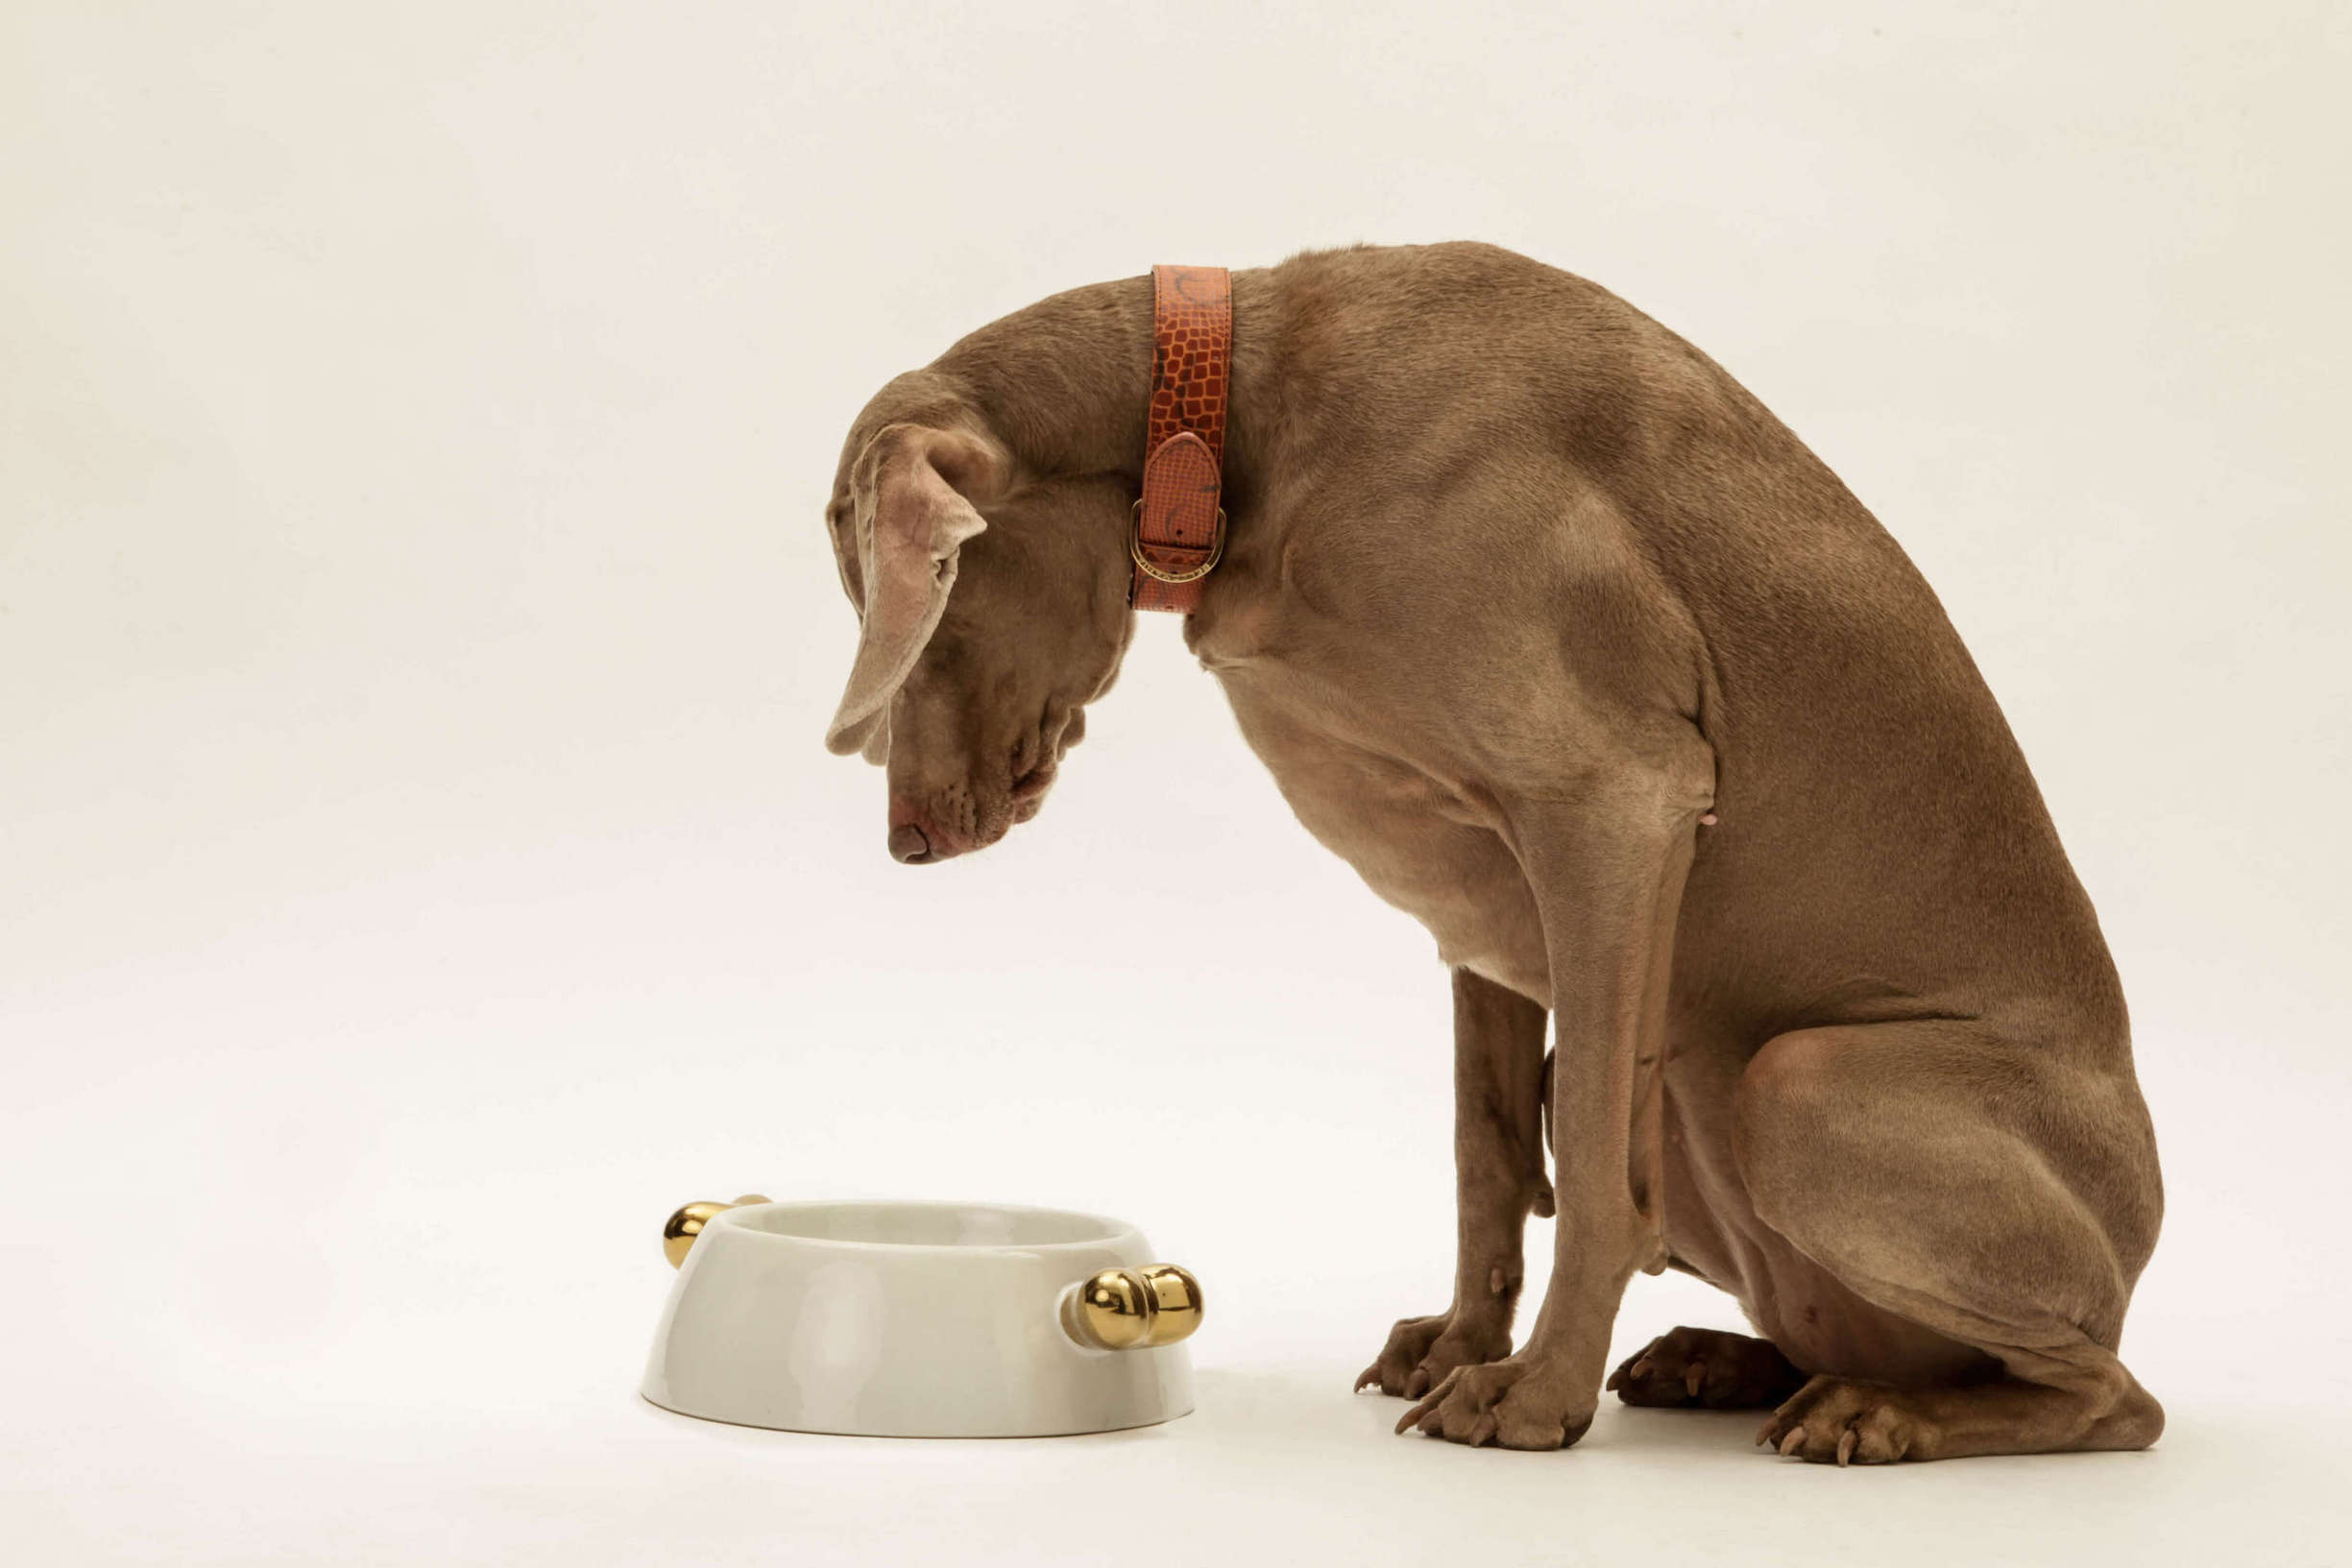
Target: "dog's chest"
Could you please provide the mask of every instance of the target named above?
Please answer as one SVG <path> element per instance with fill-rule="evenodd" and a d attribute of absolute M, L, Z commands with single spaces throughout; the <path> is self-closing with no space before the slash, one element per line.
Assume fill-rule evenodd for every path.
<path fill-rule="evenodd" d="M 1483 823 L 1477 804 L 1435 774 L 1341 736 L 1288 705 L 1229 680 L 1225 684 L 1239 725 L 1300 821 L 1318 840 L 1348 862 L 1376 895 L 1416 917 L 1435 937 L 1443 963 L 1467 968 L 1540 1001 L 1548 1001 L 1548 969 L 1532 893 L 1502 838 Z"/>

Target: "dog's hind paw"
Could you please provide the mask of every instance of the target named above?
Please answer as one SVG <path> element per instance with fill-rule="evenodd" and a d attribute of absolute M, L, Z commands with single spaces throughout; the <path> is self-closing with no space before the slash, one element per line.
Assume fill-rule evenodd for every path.
<path fill-rule="evenodd" d="M 1682 1327 L 1661 1337 L 1617 1367 L 1605 1386 L 1628 1405 L 1654 1408 L 1697 1408 L 1718 1410 L 1770 1409 L 1797 1390 L 1806 1379 L 1770 1341 L 1727 1332 Z"/>
<path fill-rule="evenodd" d="M 1909 1457 L 1926 1457 L 1924 1440 L 1934 1431 L 1904 1404 L 1902 1392 L 1886 1385 L 1816 1376 L 1778 1409 L 1758 1432 L 1757 1445 L 1773 1447 L 1782 1456 L 1795 1456 L 1814 1463 L 1892 1463 Z"/>

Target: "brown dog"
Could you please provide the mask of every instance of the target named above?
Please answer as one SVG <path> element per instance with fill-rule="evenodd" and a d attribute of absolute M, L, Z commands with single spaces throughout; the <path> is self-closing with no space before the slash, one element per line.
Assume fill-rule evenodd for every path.
<path fill-rule="evenodd" d="M 1224 465 L 1230 544 L 1184 633 L 1305 827 L 1434 933 L 1454 983 L 1460 1256 L 1450 1309 L 1397 1324 L 1364 1382 L 1418 1401 L 1400 1424 L 1459 1441 L 1542 1449 L 1575 1442 L 1594 1416 L 1612 1320 L 1632 1271 L 1676 1266 L 1732 1291 L 1764 1339 L 1678 1329 L 1617 1369 L 1607 1385 L 1630 1404 L 1776 1408 L 1761 1438 L 1812 1460 L 1859 1461 L 2148 1445 L 2163 1414 L 2115 1355 L 2127 1301 L 2159 1227 L 2159 1173 L 2115 969 L 2016 743 L 1935 596 L 1870 515 L 1793 435 L 1705 355 L 1598 287 L 1499 249 L 1464 244 L 1314 253 L 1233 277 L 1235 350 Z M 1141 277 L 1060 294 L 982 329 L 876 396 L 846 441 L 827 518 L 862 636 L 830 744 L 887 764 L 891 853 L 920 862 L 985 847 L 1033 812 L 1129 638 L 1128 524 L 1140 481 L 1152 342 L 1151 281 Z M 1557 1203 L 1557 1258 L 1532 1335 L 1511 1351 L 1525 1216 Z M 1544 1010 L 1555 1018 L 1550 1186 L 1541 1154 Z"/>

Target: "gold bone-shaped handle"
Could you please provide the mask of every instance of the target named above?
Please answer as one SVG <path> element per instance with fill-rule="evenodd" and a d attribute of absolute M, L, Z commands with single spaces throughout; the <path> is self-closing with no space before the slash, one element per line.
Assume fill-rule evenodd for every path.
<path fill-rule="evenodd" d="M 1126 1350 L 1174 1344 L 1192 1335 L 1202 1316 L 1202 1295 L 1198 1282 L 1188 1270 L 1174 1265 L 1158 1264 L 1103 1270 L 1066 1291 L 1062 1301 L 1062 1324 L 1067 1335 L 1081 1345 L 1103 1350 Z"/>
<path fill-rule="evenodd" d="M 705 1200 L 688 1203 L 674 1212 L 664 1224 L 663 1244 L 665 1256 L 673 1267 L 682 1266 L 685 1258 L 707 1222 L 718 1214 L 731 1208 L 772 1201 L 764 1195 L 749 1193 L 729 1203 Z"/>

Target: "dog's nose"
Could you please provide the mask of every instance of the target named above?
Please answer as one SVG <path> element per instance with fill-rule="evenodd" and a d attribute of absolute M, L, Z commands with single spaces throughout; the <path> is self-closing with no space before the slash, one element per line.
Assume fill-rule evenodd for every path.
<path fill-rule="evenodd" d="M 932 859 L 932 846 L 923 830 L 914 823 L 902 823 L 891 828 L 888 836 L 888 849 L 893 858 L 902 863 L 922 863 Z"/>

